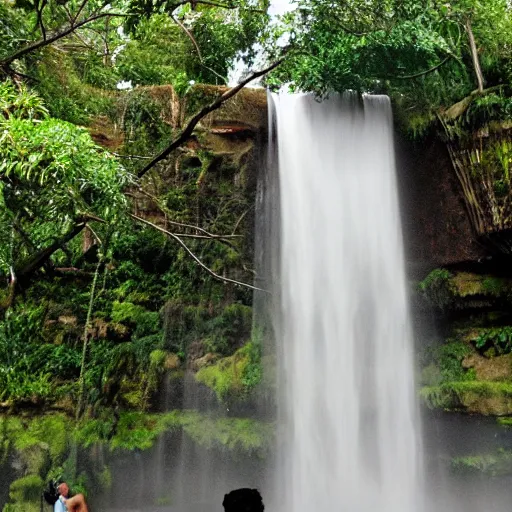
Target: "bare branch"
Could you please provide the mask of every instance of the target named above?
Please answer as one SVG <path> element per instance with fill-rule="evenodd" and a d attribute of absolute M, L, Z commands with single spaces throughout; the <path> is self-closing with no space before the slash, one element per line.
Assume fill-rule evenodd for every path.
<path fill-rule="evenodd" d="M 198 226 L 186 223 L 179 222 L 166 219 L 166 222 L 170 224 L 181 228 L 190 229 L 194 230 L 205 235 L 204 238 L 217 239 L 221 241 L 224 239 L 235 238 L 240 238 L 242 235 L 237 235 L 233 233 L 230 235 L 216 235 Z M 164 214 L 168 214 L 167 213 L 160 203 L 158 199 L 154 196 L 141 188 L 139 188 L 139 192 L 145 195 L 151 199 Z M 231 243 L 228 244 L 233 247 Z"/>
<path fill-rule="evenodd" d="M 274 69 L 283 62 L 284 58 L 282 58 L 262 70 L 254 72 L 236 86 L 226 91 L 218 98 L 210 104 L 201 109 L 189 122 L 185 128 L 181 133 L 171 144 L 155 157 L 145 166 L 138 172 L 138 178 L 141 178 L 158 163 L 163 160 L 175 150 L 189 139 L 192 134 L 195 127 L 205 116 L 221 107 L 226 101 L 238 93 L 246 85 L 252 81 L 266 74 Z"/>
<path fill-rule="evenodd" d="M 178 25 L 191 41 L 195 48 L 199 58 L 202 63 L 203 60 L 200 48 L 197 42 L 193 36 L 192 34 L 181 21 L 177 18 L 171 15 L 171 19 Z"/>
<path fill-rule="evenodd" d="M 89 223 L 87 223 L 86 226 L 90 231 L 98 243 L 99 245 L 103 245 L 103 243 L 101 239 L 94 229 L 93 229 Z"/>
<path fill-rule="evenodd" d="M 225 3 L 217 2 L 210 0 L 196 0 L 193 2 L 190 0 L 185 1 L 181 2 L 174 7 L 175 8 L 188 3 L 193 3 L 197 4 L 206 5 L 232 10 L 238 8 L 239 6 L 235 4 L 231 3 Z M 256 9 L 247 9 L 252 12 L 256 12 L 265 13 L 265 11 L 261 9 Z"/>
<path fill-rule="evenodd" d="M 162 228 L 140 217 L 130 214 L 130 217 L 137 221 L 150 226 L 155 229 L 163 233 L 177 241 L 178 243 L 196 263 L 214 278 L 220 281 L 230 283 L 250 289 L 269 293 L 267 290 L 245 283 L 221 276 L 216 273 L 203 263 L 177 235 Z"/>
<path fill-rule="evenodd" d="M 469 40 L 472 59 L 477 81 L 478 86 L 478 90 L 481 94 L 484 90 L 484 79 L 483 74 L 481 69 L 479 57 L 471 24 L 469 17 L 465 24 L 465 28 L 468 35 Z"/>
<path fill-rule="evenodd" d="M 236 235 L 235 234 L 240 224 L 244 218 L 247 214 L 254 206 L 251 206 L 243 212 L 241 216 L 238 219 L 232 231 L 232 235 Z"/>
<path fill-rule="evenodd" d="M 114 152 L 111 152 L 111 154 L 118 158 L 132 159 L 143 160 L 151 160 L 152 157 L 148 156 L 134 155 L 125 155 Z"/>
<path fill-rule="evenodd" d="M 452 55 L 449 55 L 438 64 L 426 70 L 415 74 L 403 76 L 397 76 L 394 78 L 403 80 L 408 79 L 412 79 L 420 77 L 428 74 L 435 71 L 441 67 L 452 58 Z"/>

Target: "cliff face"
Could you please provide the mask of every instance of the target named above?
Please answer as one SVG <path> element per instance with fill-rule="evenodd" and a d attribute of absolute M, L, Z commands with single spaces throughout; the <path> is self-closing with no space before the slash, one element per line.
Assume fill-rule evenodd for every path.
<path fill-rule="evenodd" d="M 397 142 L 398 180 L 401 197 L 406 257 L 413 275 L 418 278 L 426 270 L 441 266 L 477 261 L 486 255 L 485 249 L 478 242 L 473 232 L 467 215 L 460 185 L 453 170 L 446 147 L 441 141 L 431 138 L 414 144 L 400 137 Z"/>

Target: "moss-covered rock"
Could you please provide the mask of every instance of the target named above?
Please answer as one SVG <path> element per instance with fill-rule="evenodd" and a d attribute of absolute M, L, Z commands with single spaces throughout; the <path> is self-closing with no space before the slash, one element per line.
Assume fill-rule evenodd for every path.
<path fill-rule="evenodd" d="M 478 274 L 469 272 L 451 271 L 442 268 L 432 270 L 418 286 L 420 293 L 431 305 L 441 309 L 451 308 L 458 309 L 470 307 L 479 307 L 492 305 L 497 300 L 509 300 L 512 294 L 512 280 L 508 278 L 498 277 L 487 274 Z"/>
<path fill-rule="evenodd" d="M 512 354 L 508 354 L 500 356 L 488 358 L 474 352 L 469 355 L 462 360 L 462 367 L 465 369 L 474 369 L 476 381 L 512 381 Z"/>
<path fill-rule="evenodd" d="M 425 404 L 430 408 L 439 408 L 447 410 L 459 410 L 470 413 L 495 416 L 504 416 L 512 414 L 512 382 L 463 381 L 460 382 L 447 382 L 437 386 L 429 386 L 423 387 L 420 391 L 420 396 Z"/>
<path fill-rule="evenodd" d="M 253 343 L 249 343 L 230 356 L 223 358 L 211 365 L 201 368 L 196 375 L 196 379 L 213 390 L 221 402 L 230 398 L 241 398 L 245 396 L 261 382 L 262 375 L 261 358 L 261 348 Z"/>

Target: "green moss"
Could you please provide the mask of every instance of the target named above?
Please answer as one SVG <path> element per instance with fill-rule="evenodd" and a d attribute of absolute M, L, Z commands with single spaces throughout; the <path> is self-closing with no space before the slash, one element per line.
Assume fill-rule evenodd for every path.
<path fill-rule="evenodd" d="M 127 450 L 142 449 L 147 449 L 152 446 L 159 435 L 165 431 L 180 427 L 179 416 L 175 413 L 171 413 L 164 415 L 156 415 L 134 412 L 122 414 L 117 425 L 116 432 L 109 446 L 113 449 L 123 449 Z"/>
<path fill-rule="evenodd" d="M 497 453 L 453 458 L 451 461 L 451 468 L 453 472 L 464 474 L 483 474 L 491 476 L 502 476 L 512 474 L 512 451 L 500 450 Z"/>
<path fill-rule="evenodd" d="M 433 305 L 440 308 L 444 308 L 450 304 L 453 299 L 454 289 L 450 281 L 452 275 L 447 269 L 435 269 L 429 273 L 425 279 L 418 284 L 418 288 L 424 297 Z"/>
<path fill-rule="evenodd" d="M 44 484 L 42 478 L 37 475 L 28 475 L 15 481 L 11 484 L 9 493 L 10 497 L 14 502 L 31 501 L 37 500 L 40 496 Z"/>
<path fill-rule="evenodd" d="M 77 124 L 88 124 L 92 116 L 103 114 L 113 115 L 115 111 L 116 91 L 106 91 L 87 84 L 80 79 L 73 61 L 68 55 L 53 48 L 47 47 L 37 68 L 37 75 L 36 87 L 48 106 L 52 116 Z"/>
<path fill-rule="evenodd" d="M 261 382 L 262 375 L 261 358 L 261 351 L 260 346 L 253 343 L 249 343 L 240 349 L 232 356 L 224 358 L 211 366 L 204 367 L 199 370 L 196 375 L 196 380 L 206 385 L 214 390 L 219 400 L 223 401 L 229 398 L 239 398 L 245 396 Z"/>
<path fill-rule="evenodd" d="M 463 299 L 470 297 L 481 296 L 495 299 L 502 297 L 509 297 L 512 290 L 512 283 L 510 279 L 496 277 L 494 276 L 477 274 L 468 272 L 458 272 L 452 273 L 445 269 L 435 269 L 422 281 L 419 283 L 418 287 L 423 296 L 433 305 L 441 309 L 451 306 L 463 306 Z"/>
<path fill-rule="evenodd" d="M 118 104 L 121 117 L 120 121 L 124 127 L 124 131 L 127 136 L 123 148 L 127 154 L 147 155 L 156 153 L 173 138 L 173 131 L 171 125 L 172 111 L 174 107 L 171 87 L 141 87 L 123 94 Z"/>
<path fill-rule="evenodd" d="M 420 391 L 420 396 L 424 403 L 430 408 L 439 408 L 449 410 L 462 410 L 487 415 L 494 415 L 499 416 L 508 414 L 512 414 L 512 383 L 504 382 L 472 381 L 462 381 L 460 382 L 450 382 L 444 383 L 438 386 L 429 386 L 423 387 Z"/>
<path fill-rule="evenodd" d="M 485 293 L 495 296 L 500 296 L 510 291 L 510 282 L 506 279 L 493 276 L 488 276 L 482 278 L 482 288 Z"/>
<path fill-rule="evenodd" d="M 122 302 L 114 301 L 112 305 L 112 313 L 111 317 L 114 322 L 123 323 L 123 322 L 130 323 L 137 323 L 138 318 L 145 312 L 145 309 L 141 306 L 134 304 L 130 302 Z"/>
<path fill-rule="evenodd" d="M 497 418 L 497 421 L 499 425 L 509 428 L 512 428 L 512 417 L 504 417 L 502 418 Z"/>

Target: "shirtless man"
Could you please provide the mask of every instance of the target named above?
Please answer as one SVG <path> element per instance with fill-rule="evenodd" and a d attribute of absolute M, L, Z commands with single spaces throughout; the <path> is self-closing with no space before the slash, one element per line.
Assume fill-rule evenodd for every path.
<path fill-rule="evenodd" d="M 58 490 L 60 495 L 57 501 L 54 506 L 54 512 L 88 512 L 88 508 L 84 498 L 83 494 L 78 494 L 68 499 L 69 493 L 69 486 L 64 482 L 58 485 Z"/>

